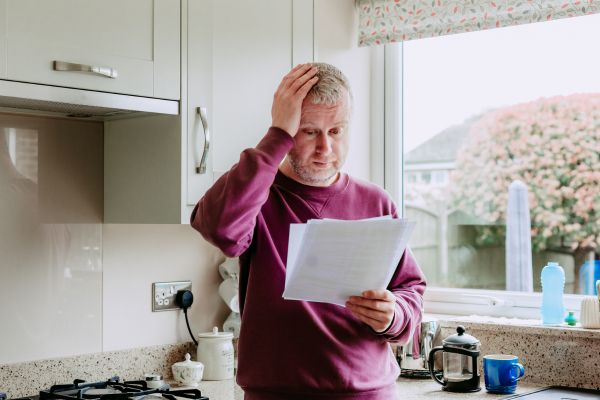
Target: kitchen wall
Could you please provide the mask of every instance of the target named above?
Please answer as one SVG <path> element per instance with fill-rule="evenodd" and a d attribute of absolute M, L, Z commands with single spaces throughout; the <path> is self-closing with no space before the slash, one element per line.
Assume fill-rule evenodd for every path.
<path fill-rule="evenodd" d="M 352 0 L 315 1 L 315 60 L 323 62 L 327 62 L 337 66 L 346 74 L 351 83 L 354 98 L 353 113 L 351 125 L 351 144 L 345 170 L 354 176 L 362 179 L 369 180 L 370 116 L 369 112 L 371 101 L 370 89 L 371 65 L 371 58 L 372 48 L 365 47 L 357 48 L 358 28 L 357 15 Z"/>
<path fill-rule="evenodd" d="M 155 345 L 176 343 L 190 340 L 183 313 L 179 311 L 151 312 L 151 282 L 186 280 L 191 280 L 194 302 L 188 313 L 193 332 L 208 331 L 214 324 L 220 326 L 227 315 L 227 310 L 217 291 L 220 278 L 217 267 L 224 258 L 223 254 L 208 243 L 188 225 L 122 225 L 111 224 L 104 225 L 103 234 L 104 241 L 103 300 L 103 350 L 108 351 Z"/>
<path fill-rule="evenodd" d="M 214 325 L 221 325 L 228 312 L 217 292 L 219 277 L 217 267 L 224 259 L 222 253 L 203 240 L 200 235 L 187 225 L 102 224 L 102 123 L 76 122 L 56 119 L 61 125 L 59 131 L 78 133 L 71 139 L 75 146 L 70 152 L 55 146 L 53 156 L 63 168 L 42 168 L 39 173 L 56 174 L 40 195 L 40 202 L 50 198 L 57 206 L 50 224 L 38 225 L 50 230 L 51 243 L 32 237 L 33 233 L 25 232 L 27 242 L 46 246 L 43 255 L 26 265 L 17 262 L 9 263 L 7 254 L 29 254 L 29 250 L 14 252 L 14 248 L 4 246 L 0 254 L 0 281 L 11 290 L 9 299 L 0 308 L 0 320 L 3 326 L 0 336 L 0 364 L 190 341 L 182 313 L 173 311 L 153 313 L 151 309 L 151 283 L 159 281 L 192 280 L 195 301 L 189 313 L 193 332 L 207 331 Z M 356 47 L 354 0 L 331 0 L 326 2 L 315 2 L 315 60 L 335 64 L 347 74 L 354 91 L 354 108 L 350 151 L 345 170 L 362 179 L 369 179 L 369 159 L 370 49 Z M 9 226 L 2 218 L 2 243 L 16 243 L 15 229 L 22 219 Z M 0 211 L 10 214 L 17 208 L 27 214 L 26 206 L 14 208 L 1 196 Z M 99 171 L 92 170 L 91 164 L 101 167 Z M 86 173 L 93 175 L 93 179 L 85 179 Z M 8 170 L 4 165 L 0 165 L 2 173 Z M 77 138 L 89 140 L 83 144 Z M 76 207 L 68 206 L 75 200 Z"/>
<path fill-rule="evenodd" d="M 37 359 L 102 350 L 102 281 L 103 145 L 103 128 L 101 123 L 5 114 L 0 114 L 0 281 L 2 288 L 0 307 L 0 363 Z"/>

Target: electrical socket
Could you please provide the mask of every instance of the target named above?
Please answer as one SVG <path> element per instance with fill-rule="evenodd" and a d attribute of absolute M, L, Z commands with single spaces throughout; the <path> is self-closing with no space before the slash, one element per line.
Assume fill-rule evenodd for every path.
<path fill-rule="evenodd" d="M 156 282 L 152 284 L 152 311 L 155 312 L 159 311 L 176 310 L 180 309 L 175 300 L 176 295 L 179 290 L 192 290 L 192 281 L 176 281 L 174 282 Z"/>

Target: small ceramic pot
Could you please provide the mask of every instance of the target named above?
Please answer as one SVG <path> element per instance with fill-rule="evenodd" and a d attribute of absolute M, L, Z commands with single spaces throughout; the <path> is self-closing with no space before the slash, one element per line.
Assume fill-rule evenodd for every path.
<path fill-rule="evenodd" d="M 200 362 L 191 361 L 190 353 L 185 353 L 185 361 L 174 363 L 172 366 L 172 373 L 175 380 L 179 383 L 185 386 L 189 386 L 196 387 L 202 379 L 204 370 L 204 365 Z"/>

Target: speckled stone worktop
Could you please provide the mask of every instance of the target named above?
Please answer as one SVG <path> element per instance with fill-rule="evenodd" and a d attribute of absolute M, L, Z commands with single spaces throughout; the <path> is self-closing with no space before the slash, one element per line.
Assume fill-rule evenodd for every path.
<path fill-rule="evenodd" d="M 9 399 L 31 395 L 48 388 L 52 385 L 70 383 L 75 379 L 82 379 L 89 382 L 105 381 L 113 376 L 118 376 L 123 380 L 134 380 L 143 379 L 145 373 L 158 373 L 166 377 L 171 376 L 170 368 L 173 363 L 183 360 L 185 353 L 195 354 L 195 345 L 191 343 L 147 347 L 118 351 L 78 355 L 79 356 L 0 365 L 0 392 L 6 392 Z"/>
<path fill-rule="evenodd" d="M 412 379 L 400 378 L 397 382 L 397 388 L 398 398 L 404 400 L 443 399 L 478 399 L 483 398 L 494 399 L 501 399 L 507 396 L 487 393 L 483 385 L 483 377 L 482 380 L 482 390 L 474 393 L 454 393 L 441 390 L 441 386 L 430 379 Z M 228 381 L 210 382 L 201 382 L 199 388 L 203 394 L 213 400 L 243 400 L 243 391 L 235 384 L 233 380 Z M 524 384 L 518 385 L 516 394 L 526 393 L 538 389 L 539 385 Z"/>
<path fill-rule="evenodd" d="M 457 325 L 464 325 L 469 333 L 481 340 L 481 355 L 502 353 L 518 355 L 525 368 L 525 376 L 518 386 L 518 393 L 528 392 L 540 387 L 555 385 L 589 388 L 600 390 L 600 330 L 560 327 L 543 327 L 536 321 L 500 318 L 470 317 L 447 317 L 439 318 L 442 338 L 454 333 Z M 170 366 L 174 363 L 183 359 L 185 352 L 195 355 L 195 346 L 191 343 L 176 344 L 83 355 L 65 358 L 0 365 L 0 392 L 6 392 L 9 399 L 31 395 L 58 383 L 68 383 L 76 379 L 83 379 L 87 381 L 103 381 L 115 375 L 127 380 L 142 379 L 145 373 L 159 373 L 169 380 L 171 376 Z M 485 390 L 470 394 L 455 394 L 442 391 L 440 386 L 431 380 L 416 380 L 401 378 L 398 382 L 398 389 L 402 399 L 424 399 L 503 397 L 499 395 L 486 394 Z M 242 400 L 243 393 L 233 380 L 216 382 L 202 381 L 199 389 L 212 400 Z M 483 374 L 481 383 L 483 387 Z"/>
<path fill-rule="evenodd" d="M 471 393 L 454 393 L 441 390 L 441 386 L 430 379 L 420 380 L 401 378 L 397 382 L 398 397 L 403 400 L 438 399 L 481 399 L 479 398 L 500 399 L 508 396 L 502 395 L 487 393 L 481 376 L 481 383 L 482 391 Z M 538 389 L 541 385 L 529 384 L 518 384 L 516 394 L 526 393 Z"/>
<path fill-rule="evenodd" d="M 464 325 L 469 333 L 481 341 L 481 356 L 488 354 L 510 354 L 518 356 L 520 362 L 525 368 L 525 375 L 521 382 L 548 386 L 565 386 L 600 390 L 600 329 L 584 329 L 579 326 L 571 327 L 565 325 L 558 327 L 543 326 L 539 320 L 528 320 L 512 318 L 498 318 L 474 316 L 440 319 L 441 333 L 442 338 L 454 333 L 457 326 Z M 482 374 L 482 363 L 480 362 L 480 371 Z"/>
<path fill-rule="evenodd" d="M 166 360 L 178 361 L 181 355 L 193 348 L 192 344 L 186 344 L 135 349 L 119 352 L 112 352 L 85 355 L 61 359 L 37 361 L 28 363 L 5 365 L 0 366 L 0 390 L 7 393 L 9 399 L 36 394 L 41 389 L 45 389 L 56 383 L 67 383 L 76 378 L 84 379 L 88 381 L 100 381 L 108 379 L 108 375 L 120 373 L 122 378 L 130 380 L 141 378 L 143 374 L 136 371 L 158 371 L 169 377 L 168 370 L 171 362 Z M 458 399 L 501 398 L 505 396 L 486 393 L 481 378 L 482 391 L 474 393 L 454 393 L 442 391 L 441 386 L 430 379 L 412 379 L 400 378 L 397 382 L 399 398 L 406 400 L 431 399 Z M 199 387 L 203 395 L 213 400 L 243 400 L 243 391 L 232 379 L 220 381 L 201 381 Z M 524 393 L 538 388 L 540 385 L 524 383 L 518 386 L 517 393 Z M 173 389 L 180 388 L 174 381 L 166 379 Z"/>

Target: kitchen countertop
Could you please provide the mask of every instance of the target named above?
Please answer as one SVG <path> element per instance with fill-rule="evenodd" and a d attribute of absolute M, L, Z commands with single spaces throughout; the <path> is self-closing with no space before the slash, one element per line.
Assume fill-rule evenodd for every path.
<path fill-rule="evenodd" d="M 458 393 L 448 392 L 441 390 L 441 385 L 430 379 L 418 379 L 399 378 L 397 381 L 398 392 L 403 400 L 434 399 L 465 399 L 494 398 L 498 399 L 508 396 L 506 395 L 488 393 L 485 389 L 482 375 L 481 380 L 481 391 L 473 393 Z M 518 384 L 516 394 L 526 393 L 540 388 L 540 385 L 524 384 Z"/>
<path fill-rule="evenodd" d="M 508 395 L 491 394 L 486 392 L 484 385 L 482 376 L 482 390 L 474 393 L 455 393 L 443 391 L 440 385 L 430 379 L 418 379 L 398 378 L 397 385 L 399 397 L 403 400 L 438 399 L 468 399 L 493 398 L 500 399 Z M 210 400 L 243 400 L 243 391 L 233 380 L 215 381 L 202 381 L 198 387 L 201 391 L 203 395 L 209 397 Z M 540 388 L 540 385 L 524 384 L 519 384 L 517 388 L 517 394 L 526 393 Z M 173 389 L 177 387 L 172 384 Z"/>

